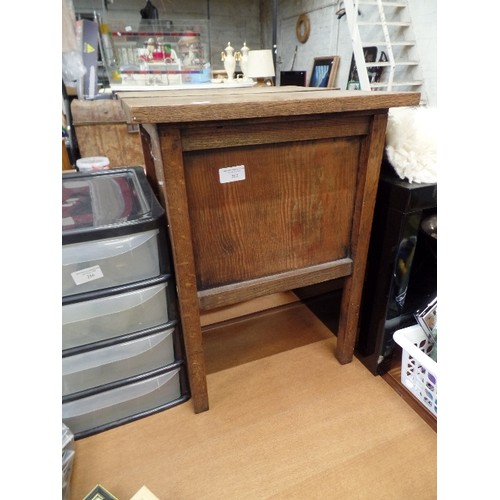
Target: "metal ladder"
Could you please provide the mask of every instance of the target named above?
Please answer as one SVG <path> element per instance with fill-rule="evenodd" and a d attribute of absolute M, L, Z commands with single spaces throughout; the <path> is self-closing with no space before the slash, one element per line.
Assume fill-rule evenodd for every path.
<path fill-rule="evenodd" d="M 358 77 L 359 86 L 360 90 L 378 90 L 419 91 L 422 95 L 422 102 L 426 102 L 425 96 L 424 81 L 421 70 L 409 13 L 407 0 L 390 1 L 378 0 L 344 0 L 344 5 L 349 31 L 351 37 L 355 64 L 354 75 Z"/>

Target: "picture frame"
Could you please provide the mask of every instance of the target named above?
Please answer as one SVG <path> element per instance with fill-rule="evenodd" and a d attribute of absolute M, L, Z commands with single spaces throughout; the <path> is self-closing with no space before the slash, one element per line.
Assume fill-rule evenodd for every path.
<path fill-rule="evenodd" d="M 434 343 L 434 339 L 432 335 L 432 331 L 435 326 L 437 326 L 437 295 L 428 303 L 423 307 L 416 311 L 414 315 L 417 322 L 421 327 L 431 343 Z"/>
<path fill-rule="evenodd" d="M 337 73 L 340 61 L 340 56 L 327 56 L 323 57 L 315 57 L 309 79 L 308 87 L 318 87 L 333 88 L 335 83 Z"/>
<path fill-rule="evenodd" d="M 348 78 L 347 90 L 359 90 L 360 88 L 359 78 L 354 53 L 352 55 L 350 68 Z M 367 69 L 369 82 L 372 83 L 376 83 L 380 81 L 384 68 L 383 66 L 372 66 Z M 375 46 L 363 47 L 364 59 L 366 63 L 376 63 L 378 55 L 378 48 Z M 388 61 L 388 55 L 383 51 L 381 51 L 378 62 L 384 63 Z"/>

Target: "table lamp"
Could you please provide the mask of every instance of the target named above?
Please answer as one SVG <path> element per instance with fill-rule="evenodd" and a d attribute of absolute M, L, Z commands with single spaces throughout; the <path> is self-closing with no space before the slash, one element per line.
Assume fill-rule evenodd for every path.
<path fill-rule="evenodd" d="M 273 77 L 274 79 L 275 73 L 274 64 L 271 50 L 266 49 L 264 50 L 251 50 L 248 52 L 248 56 L 246 76 L 255 79 L 257 82 L 257 86 L 273 86 L 274 84 Z"/>

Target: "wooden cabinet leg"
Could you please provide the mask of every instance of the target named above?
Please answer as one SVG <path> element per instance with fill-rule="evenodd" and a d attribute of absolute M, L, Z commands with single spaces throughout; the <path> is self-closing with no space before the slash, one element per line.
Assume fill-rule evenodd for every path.
<path fill-rule="evenodd" d="M 141 131 L 146 167 L 149 177 L 156 185 L 159 198 L 165 209 L 173 256 L 176 283 L 183 286 L 177 286 L 177 295 L 182 327 L 191 396 L 195 413 L 206 411 L 209 407 L 199 308 L 197 293 L 195 269 L 188 211 L 187 199 L 184 187 L 185 182 L 179 134 L 178 130 L 173 129 L 170 133 L 164 133 L 160 144 L 157 128 L 146 124 Z M 167 169 L 163 162 L 163 157 L 168 163 Z"/>

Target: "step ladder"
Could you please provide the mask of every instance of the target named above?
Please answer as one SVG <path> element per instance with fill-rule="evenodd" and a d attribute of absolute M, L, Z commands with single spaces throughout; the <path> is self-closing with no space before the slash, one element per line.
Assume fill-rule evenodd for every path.
<path fill-rule="evenodd" d="M 349 78 L 349 87 L 368 91 L 372 90 L 419 91 L 422 96 L 422 104 L 426 102 L 423 74 L 421 70 L 409 12 L 407 0 L 390 1 L 378 0 L 344 0 L 344 7 L 353 49 L 353 60 L 356 65 L 351 67 Z"/>

